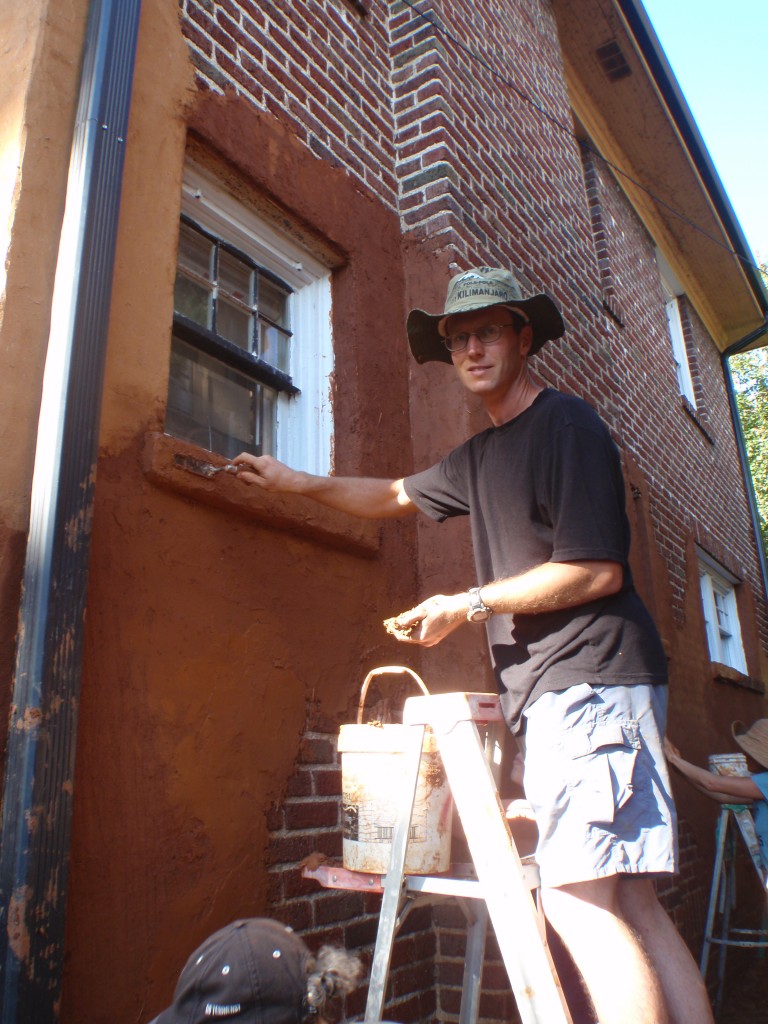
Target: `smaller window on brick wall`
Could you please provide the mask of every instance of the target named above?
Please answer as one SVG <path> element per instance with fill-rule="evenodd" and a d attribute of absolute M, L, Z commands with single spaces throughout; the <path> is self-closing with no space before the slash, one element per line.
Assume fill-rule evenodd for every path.
<path fill-rule="evenodd" d="M 700 589 L 710 660 L 730 667 L 746 675 L 747 669 L 741 634 L 736 597 L 737 578 L 703 551 L 698 553 Z"/>
<path fill-rule="evenodd" d="M 683 331 L 678 296 L 668 297 L 665 303 L 665 308 L 672 346 L 673 357 L 675 364 L 679 393 L 689 401 L 692 407 L 696 409 L 696 401 L 692 377 L 689 364 Z"/>
<path fill-rule="evenodd" d="M 693 380 L 683 328 L 680 299 L 682 291 L 662 254 L 657 249 L 657 261 L 659 265 L 661 285 L 664 297 L 666 316 L 673 358 L 675 366 L 679 392 L 695 411 L 697 405 Z"/>
<path fill-rule="evenodd" d="M 329 378 L 334 364 L 330 332 L 330 271 L 292 240 L 242 204 L 201 169 L 189 164 L 185 170 L 174 298 L 173 329 L 165 432 L 230 458 L 243 451 L 274 455 L 302 469 L 323 474 L 330 471 L 331 425 Z"/>

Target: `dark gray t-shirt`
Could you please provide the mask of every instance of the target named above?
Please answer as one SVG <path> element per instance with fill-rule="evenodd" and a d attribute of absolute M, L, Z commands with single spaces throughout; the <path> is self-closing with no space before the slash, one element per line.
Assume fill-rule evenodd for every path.
<path fill-rule="evenodd" d="M 405 480 L 405 491 L 418 508 L 439 522 L 452 516 L 469 515 L 479 585 L 520 574 L 545 562 L 604 560 L 620 563 L 624 571 L 623 586 L 617 594 L 572 608 L 541 614 L 495 615 L 486 623 L 490 654 L 506 716 L 513 731 L 519 731 L 521 714 L 541 693 L 584 682 L 596 685 L 667 682 L 666 659 L 657 630 L 633 585 L 628 562 L 630 535 L 625 509 L 624 487 L 618 452 L 603 422 L 585 401 L 545 388 L 530 407 L 513 420 L 472 437 L 434 466 Z"/>

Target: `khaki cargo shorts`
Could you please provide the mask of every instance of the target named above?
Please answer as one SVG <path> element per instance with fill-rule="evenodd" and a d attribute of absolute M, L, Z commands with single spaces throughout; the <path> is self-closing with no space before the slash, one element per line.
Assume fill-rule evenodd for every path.
<path fill-rule="evenodd" d="M 552 887 L 619 874 L 673 873 L 677 866 L 677 822 L 662 742 L 666 723 L 667 686 L 642 684 L 594 687 L 586 683 L 542 695 L 526 711 L 524 788 L 540 833 L 536 854 L 543 886 Z"/>

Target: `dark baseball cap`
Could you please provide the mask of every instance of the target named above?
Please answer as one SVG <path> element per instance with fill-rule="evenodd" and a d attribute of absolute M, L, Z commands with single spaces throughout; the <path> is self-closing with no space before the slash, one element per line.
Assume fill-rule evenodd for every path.
<path fill-rule="evenodd" d="M 242 1024 L 298 1024 L 311 1012 L 307 1000 L 307 967 L 311 954 L 303 941 L 286 926 L 272 919 L 252 918 L 234 922 L 210 936 L 190 956 L 180 975 L 172 1005 L 158 1016 L 151 1024 L 209 1024 L 213 1021 L 232 1020 Z"/>
<path fill-rule="evenodd" d="M 451 356 L 442 341 L 444 321 L 452 315 L 470 312 L 496 305 L 502 305 L 519 314 L 532 328 L 533 339 L 531 354 L 537 352 L 546 341 L 561 337 L 565 329 L 560 312 L 551 298 L 544 293 L 528 295 L 512 271 L 490 267 L 479 267 L 461 272 L 449 281 L 444 310 L 433 315 L 419 309 L 411 310 L 407 320 L 407 332 L 412 353 L 417 362 L 440 361 L 451 363 Z"/>

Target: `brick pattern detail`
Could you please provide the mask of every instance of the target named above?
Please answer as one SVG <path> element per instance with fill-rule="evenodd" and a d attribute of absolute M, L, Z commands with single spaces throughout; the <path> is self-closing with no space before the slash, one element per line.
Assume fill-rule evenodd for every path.
<path fill-rule="evenodd" d="M 273 114 L 306 144 L 313 155 L 354 175 L 391 208 L 396 205 L 397 185 L 393 171 L 394 146 L 390 95 L 386 0 L 371 0 L 367 16 L 362 4 L 336 0 L 197 0 L 180 0 L 182 25 L 200 86 L 221 93 L 230 93 Z"/>
<path fill-rule="evenodd" d="M 558 42 L 554 23 L 547 5 L 492 5 L 436 0 L 416 5 L 423 18 L 405 3 L 392 3 L 391 30 L 398 176 L 402 225 L 428 235 L 437 248 L 455 248 L 460 266 L 496 261 L 509 262 L 511 248 L 518 249 L 516 265 L 531 268 L 536 285 L 551 285 L 555 274 L 544 254 L 558 251 L 563 259 L 577 241 L 576 233 L 564 227 L 567 203 L 559 198 L 584 191 L 576 144 L 563 146 L 561 137 L 569 138 L 570 112 L 561 72 Z M 534 191 L 542 173 L 550 180 L 546 197 Z M 498 55 L 515 53 L 514 69 Z M 588 224 L 583 224 L 581 243 L 588 238 Z M 514 77 L 514 88 L 503 82 Z M 555 128 L 553 118 L 566 130 Z"/>
<path fill-rule="evenodd" d="M 435 908 L 434 913 L 437 942 L 436 964 L 437 968 L 436 979 L 439 1003 L 437 1016 L 439 1020 L 453 1023 L 459 1021 L 466 947 L 466 923 L 458 905 L 446 904 Z M 479 1020 L 488 1024 L 498 1021 L 519 1024 L 520 1018 L 497 943 L 489 928 L 483 971 L 482 991 L 480 1003 Z"/>
<path fill-rule="evenodd" d="M 600 179 L 597 167 L 598 158 L 591 146 L 584 141 L 581 146 L 581 151 L 585 182 L 585 187 L 590 216 L 593 239 L 600 277 L 601 292 L 604 308 L 616 321 L 619 326 L 623 326 L 620 308 L 608 245 L 608 229 L 605 222 L 601 197 Z"/>

